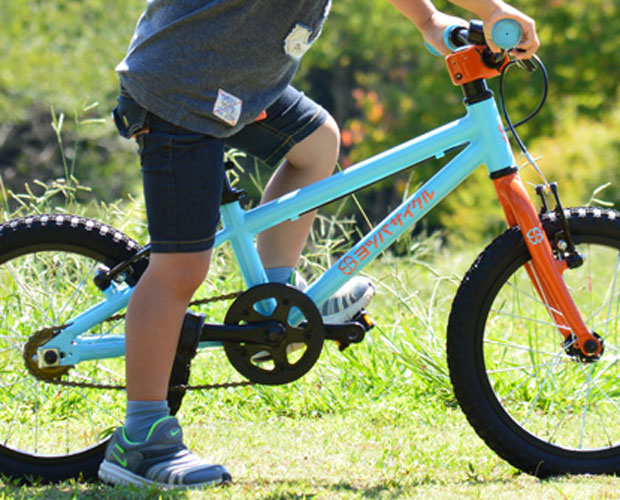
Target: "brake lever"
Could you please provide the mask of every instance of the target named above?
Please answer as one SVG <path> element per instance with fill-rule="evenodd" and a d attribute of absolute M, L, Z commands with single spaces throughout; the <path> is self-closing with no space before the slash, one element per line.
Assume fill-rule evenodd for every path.
<path fill-rule="evenodd" d="M 528 71 L 526 72 L 532 73 L 537 70 L 537 66 L 532 59 L 515 59 L 516 64 L 522 69 Z M 526 52 L 524 51 L 526 50 L 518 48 L 514 50 L 517 52 Z"/>
<path fill-rule="evenodd" d="M 518 59 L 517 58 L 516 63 L 520 68 L 532 73 L 537 70 L 537 65 L 534 63 L 532 59 Z"/>

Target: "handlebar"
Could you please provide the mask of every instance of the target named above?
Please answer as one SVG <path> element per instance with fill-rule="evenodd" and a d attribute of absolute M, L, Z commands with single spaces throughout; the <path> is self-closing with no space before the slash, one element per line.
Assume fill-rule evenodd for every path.
<path fill-rule="evenodd" d="M 480 45 L 486 45 L 486 42 L 480 21 L 471 21 L 469 28 L 456 25 L 452 25 L 445 30 L 443 40 L 445 44 L 451 51 L 455 51 L 459 47 L 471 44 Z M 512 19 L 502 19 L 495 23 L 492 29 L 491 35 L 495 44 L 502 49 L 507 50 L 516 47 L 521 41 L 523 35 L 523 31 L 519 23 Z M 440 53 L 426 42 L 427 49 L 434 55 L 440 56 Z"/>

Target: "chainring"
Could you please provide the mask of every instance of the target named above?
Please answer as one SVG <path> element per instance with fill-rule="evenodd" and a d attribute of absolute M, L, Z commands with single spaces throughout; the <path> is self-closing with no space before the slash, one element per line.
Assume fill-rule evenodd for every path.
<path fill-rule="evenodd" d="M 320 355 L 324 341 L 324 330 L 322 318 L 315 304 L 307 295 L 295 288 L 284 284 L 268 283 L 251 288 L 238 297 L 230 307 L 225 318 L 225 323 L 231 325 L 276 321 L 281 325 L 282 331 L 269 332 L 273 340 L 269 345 L 243 342 L 222 342 L 229 361 L 238 372 L 253 382 L 268 385 L 277 385 L 289 383 L 305 375 L 314 365 Z M 289 315 L 294 308 L 300 312 L 303 319 L 299 325 L 294 325 L 289 322 Z M 260 310 L 272 310 L 264 315 Z"/>

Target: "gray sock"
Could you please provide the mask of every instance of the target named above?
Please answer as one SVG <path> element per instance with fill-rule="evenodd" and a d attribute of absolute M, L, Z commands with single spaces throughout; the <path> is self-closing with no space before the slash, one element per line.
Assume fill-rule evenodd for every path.
<path fill-rule="evenodd" d="M 272 268 L 265 269 L 266 274 L 269 282 L 281 283 L 286 284 L 290 284 L 290 280 L 293 273 L 294 269 L 293 267 L 278 267 Z"/>
<path fill-rule="evenodd" d="M 135 442 L 141 442 L 145 440 L 152 426 L 156 421 L 169 415 L 169 408 L 166 400 L 160 401 L 139 401 L 131 400 L 127 402 L 125 428 L 126 435 L 129 440 Z"/>

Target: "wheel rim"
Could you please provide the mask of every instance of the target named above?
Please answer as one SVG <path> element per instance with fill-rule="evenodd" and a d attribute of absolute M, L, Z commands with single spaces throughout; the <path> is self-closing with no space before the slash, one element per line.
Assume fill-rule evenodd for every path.
<path fill-rule="evenodd" d="M 62 325 L 79 311 L 83 311 L 101 300 L 101 294 L 93 284 L 93 275 L 104 258 L 82 255 L 93 252 L 84 250 L 70 251 L 59 249 L 28 253 L 15 257 L 0 265 L 0 304 L 3 312 L 0 321 L 0 445 L 15 452 L 45 458 L 79 454 L 106 440 L 115 427 L 122 424 L 123 416 L 122 405 L 118 405 L 119 391 L 65 386 L 38 380 L 27 369 L 23 355 L 24 345 L 33 334 L 45 327 Z M 81 363 L 68 371 L 62 380 L 100 384 L 125 385 L 124 364 L 123 359 L 109 359 Z M 95 327 L 89 334 L 123 334 L 123 322 L 119 320 Z"/>
<path fill-rule="evenodd" d="M 528 277 L 524 267 L 525 259 L 506 272 L 488 313 L 482 345 L 485 371 L 496 401 L 510 418 L 510 424 L 540 441 L 568 451 L 600 451 L 620 445 L 620 346 L 618 336 L 620 317 L 620 254 L 615 242 L 593 237 L 583 237 L 578 249 L 587 259 L 582 267 L 564 272 L 564 279 L 589 328 L 603 337 L 606 349 L 600 359 L 592 363 L 579 362 L 566 353 L 562 344 L 563 339 Z"/>

